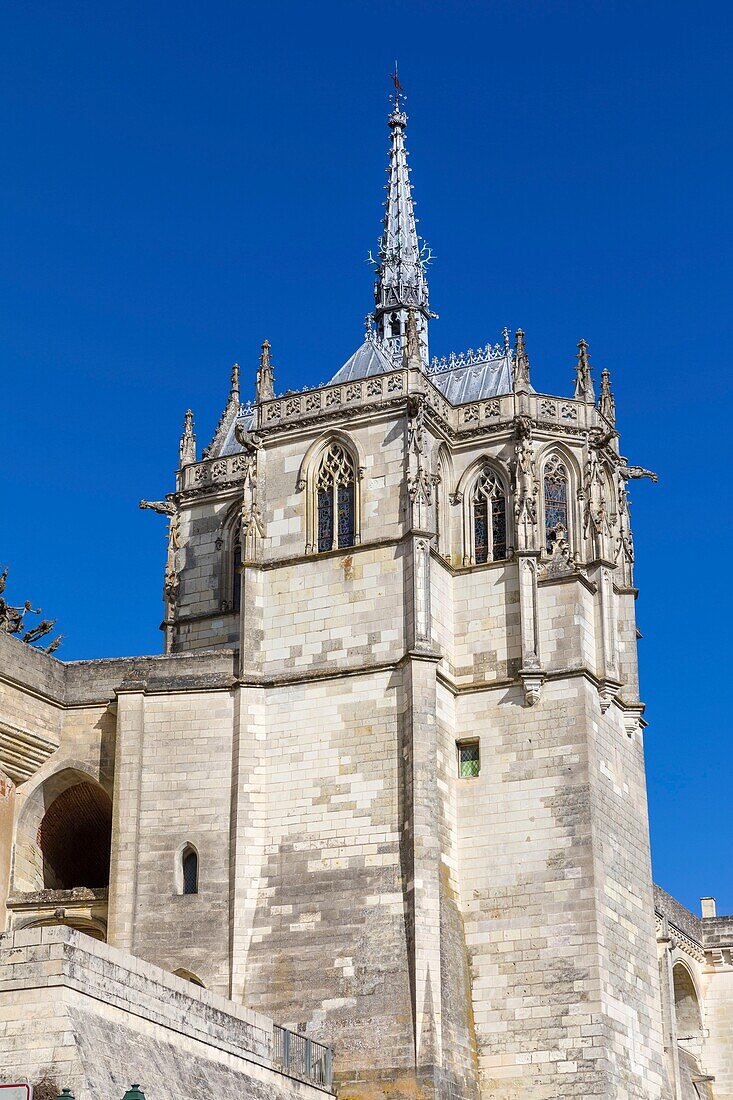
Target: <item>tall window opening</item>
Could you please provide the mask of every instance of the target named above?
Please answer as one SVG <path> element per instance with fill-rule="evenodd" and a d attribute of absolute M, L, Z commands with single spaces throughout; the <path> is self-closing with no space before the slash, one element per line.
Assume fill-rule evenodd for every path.
<path fill-rule="evenodd" d="M 568 532 L 568 475 L 566 466 L 558 455 L 552 455 L 545 466 L 543 486 L 545 534 L 546 549 L 548 553 L 552 553 L 553 543 L 553 535 L 557 527 L 562 524 Z"/>
<path fill-rule="evenodd" d="M 318 505 L 318 552 L 324 552 L 333 549 L 353 546 L 355 530 L 355 472 L 353 459 L 345 447 L 335 441 L 328 448 L 321 461 L 316 484 Z"/>
<path fill-rule="evenodd" d="M 196 852 L 191 846 L 187 846 L 182 853 L 182 868 L 183 894 L 188 895 L 198 894 L 198 883 L 199 865 L 198 856 Z"/>
<path fill-rule="evenodd" d="M 241 575 L 242 555 L 241 542 L 238 540 L 234 548 L 232 556 L 232 576 L 231 580 L 232 602 L 232 611 L 239 612 L 241 605 Z"/>
<path fill-rule="evenodd" d="M 481 472 L 476 482 L 472 498 L 473 514 L 474 562 L 479 564 L 506 559 L 507 542 L 506 533 L 506 500 L 504 490 L 497 476 L 491 468 L 486 466 Z"/>

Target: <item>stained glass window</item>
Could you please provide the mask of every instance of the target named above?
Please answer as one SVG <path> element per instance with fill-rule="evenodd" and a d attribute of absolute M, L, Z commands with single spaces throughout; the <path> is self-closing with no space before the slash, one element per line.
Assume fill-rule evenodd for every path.
<path fill-rule="evenodd" d="M 504 495 L 502 493 L 492 498 L 492 516 L 493 560 L 502 560 L 506 558 L 506 504 Z"/>
<path fill-rule="evenodd" d="M 338 519 L 338 544 L 339 548 L 352 546 L 354 542 L 354 487 L 353 482 L 348 484 L 339 484 L 337 491 Z"/>
<path fill-rule="evenodd" d="M 468 778 L 477 777 L 480 773 L 480 750 L 478 742 L 458 743 L 458 765 L 459 777 L 464 778 Z"/>
<path fill-rule="evenodd" d="M 355 471 L 353 459 L 349 453 L 341 444 L 334 442 L 329 446 L 322 459 L 316 483 L 318 508 L 318 552 L 353 546 L 355 534 Z"/>
<path fill-rule="evenodd" d="M 182 859 L 183 881 L 183 894 L 198 894 L 198 856 L 192 848 L 188 848 L 184 851 Z"/>
<path fill-rule="evenodd" d="M 477 565 L 492 561 L 503 560 L 506 556 L 507 541 L 506 534 L 506 501 L 503 488 L 498 478 L 491 468 L 486 465 L 481 472 L 476 482 L 473 494 L 474 542 L 474 560 Z"/>
<path fill-rule="evenodd" d="M 544 507 L 546 548 L 548 553 L 552 552 L 553 541 L 552 536 L 557 526 L 561 524 L 568 530 L 568 476 L 566 467 L 558 455 L 554 455 L 548 460 L 544 474 Z"/>
<path fill-rule="evenodd" d="M 333 548 L 333 488 L 329 487 L 318 491 L 318 547 L 319 553 Z"/>
<path fill-rule="evenodd" d="M 481 564 L 486 563 L 489 559 L 489 542 L 488 535 L 487 500 L 483 498 L 475 502 L 474 507 L 474 532 L 475 560 L 477 564 Z"/>

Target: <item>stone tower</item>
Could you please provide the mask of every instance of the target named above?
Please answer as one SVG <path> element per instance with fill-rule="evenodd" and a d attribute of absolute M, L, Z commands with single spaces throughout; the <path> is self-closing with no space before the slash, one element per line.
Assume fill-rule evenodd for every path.
<path fill-rule="evenodd" d="M 603 369 L 597 402 L 586 342 L 578 343 L 574 391 L 566 396 L 538 393 L 533 385 L 524 334 L 441 360 L 427 361 L 428 293 L 406 166 L 405 116 L 397 96 L 392 114 L 387 206 L 377 268 L 375 328 L 327 386 L 277 395 L 269 343 L 263 344 L 254 403 L 241 404 L 235 384 L 213 441 L 198 461 L 188 413 L 171 513 L 166 625 L 169 653 L 236 650 L 236 676 L 231 691 L 233 770 L 228 882 L 229 992 L 236 999 L 296 1024 L 296 1008 L 335 1044 L 343 1095 L 453 1097 L 663 1097 L 665 1092 L 636 649 L 632 544 L 627 491 L 629 480 L 646 474 L 621 456 L 609 372 Z"/>

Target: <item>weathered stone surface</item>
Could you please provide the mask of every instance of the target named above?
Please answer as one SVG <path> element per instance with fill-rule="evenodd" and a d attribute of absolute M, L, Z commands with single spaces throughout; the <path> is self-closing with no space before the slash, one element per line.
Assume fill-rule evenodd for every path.
<path fill-rule="evenodd" d="M 165 1100 L 224 1098 L 262 1100 L 315 1100 L 326 1091 L 284 1074 L 272 1061 L 272 1022 L 145 963 L 69 929 L 49 928 L 16 932 L 0 937 L 0 1062 L 3 1076 L 54 1089 L 70 1088 L 78 1100 L 121 1095 L 134 1080 L 150 1093 Z"/>

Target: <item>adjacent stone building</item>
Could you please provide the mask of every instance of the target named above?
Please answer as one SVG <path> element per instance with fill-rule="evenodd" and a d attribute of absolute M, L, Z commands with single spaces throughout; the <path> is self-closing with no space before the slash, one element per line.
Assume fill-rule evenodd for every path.
<path fill-rule="evenodd" d="M 621 455 L 609 371 L 594 381 L 587 344 L 579 341 L 572 395 L 537 393 L 522 329 L 480 349 L 429 360 L 428 250 L 416 233 L 405 146 L 406 119 L 398 92 L 392 113 L 387 207 L 376 267 L 375 306 L 362 344 L 325 386 L 278 394 L 270 345 L 263 343 L 253 402 L 241 402 L 238 367 L 215 438 L 198 458 L 192 413 L 186 415 L 175 488 L 163 501 L 140 503 L 169 517 L 163 656 L 65 663 L 0 634 L 1 880 L 10 930 L 67 924 L 159 970 L 179 975 L 307 1041 L 309 1067 L 333 1044 L 335 1088 L 348 1100 L 616 1098 L 733 1099 L 733 918 L 695 917 L 651 885 L 628 482 L 651 474 Z M 321 1070 L 304 1076 L 301 1064 L 297 1088 L 328 1087 Z M 277 1065 L 273 1040 L 263 1055 Z"/>

